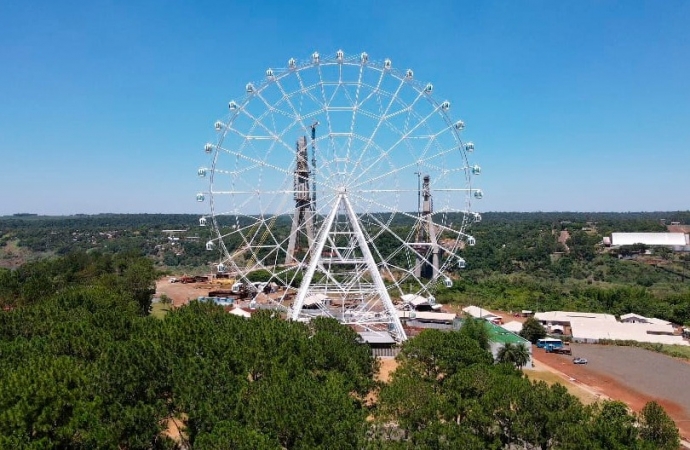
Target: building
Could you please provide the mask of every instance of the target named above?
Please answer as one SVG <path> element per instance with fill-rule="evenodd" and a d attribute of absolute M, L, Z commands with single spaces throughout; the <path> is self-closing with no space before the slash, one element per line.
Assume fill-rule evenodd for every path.
<path fill-rule="evenodd" d="M 253 311 L 246 308 L 238 307 L 234 307 L 229 313 L 240 317 L 247 318 L 251 318 Z"/>
<path fill-rule="evenodd" d="M 690 245 L 687 234 L 675 232 L 659 233 L 651 233 L 647 232 L 641 233 L 634 233 L 616 232 L 611 235 L 610 245 L 613 247 L 626 246 L 637 244 L 643 244 L 649 246 L 664 246 L 669 247 Z"/>
<path fill-rule="evenodd" d="M 535 319 L 539 321 L 546 329 L 548 333 L 555 334 L 568 335 L 572 335 L 572 322 L 581 319 L 602 321 L 610 323 L 616 322 L 615 316 L 608 314 L 574 312 L 552 311 L 547 312 L 539 312 L 534 315 Z"/>
<path fill-rule="evenodd" d="M 414 320 L 418 322 L 437 323 L 441 323 L 451 325 L 456 318 L 456 314 L 450 313 L 421 311 L 398 311 L 398 317 L 404 321 Z"/>
<path fill-rule="evenodd" d="M 523 325 L 521 322 L 515 321 L 510 321 L 500 326 L 506 330 L 515 334 L 519 334 L 522 331 Z"/>
<path fill-rule="evenodd" d="M 472 317 L 485 320 L 492 323 L 498 324 L 502 323 L 502 318 L 499 316 L 489 311 L 479 307 L 475 306 L 469 306 L 461 310 L 465 313 Z"/>
<path fill-rule="evenodd" d="M 665 321 L 661 319 L 653 318 L 649 318 L 633 313 L 622 315 L 620 317 L 620 322 L 625 323 L 642 323 L 651 324 L 672 326 L 671 322 Z"/>
<path fill-rule="evenodd" d="M 669 322 L 654 318 L 648 318 L 635 314 L 622 315 L 620 323 L 613 315 L 608 314 L 573 312 L 551 311 L 535 314 L 535 318 L 546 327 L 547 331 L 553 334 L 560 334 L 572 336 L 573 342 L 596 343 L 602 340 L 628 340 L 642 342 L 681 345 L 690 345 L 682 336 L 676 334 L 673 325 Z"/>
<path fill-rule="evenodd" d="M 405 306 L 407 306 L 411 309 L 418 311 L 437 311 L 441 309 L 441 305 L 437 304 L 433 301 L 425 297 L 419 295 L 413 294 L 406 294 L 401 296 Z"/>
<path fill-rule="evenodd" d="M 499 351 L 504 345 L 508 343 L 525 346 L 528 350 L 529 355 L 529 359 L 524 367 L 530 368 L 533 367 L 532 353 L 532 346 L 531 342 L 514 333 L 507 330 L 503 327 L 486 320 L 484 324 L 488 332 L 490 351 L 496 360 Z M 455 330 L 459 330 L 462 326 L 464 322 L 464 319 L 458 319 L 454 322 L 453 327 Z"/>

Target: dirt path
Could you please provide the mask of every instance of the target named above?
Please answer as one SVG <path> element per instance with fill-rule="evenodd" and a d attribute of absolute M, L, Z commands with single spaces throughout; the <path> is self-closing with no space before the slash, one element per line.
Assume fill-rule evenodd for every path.
<path fill-rule="evenodd" d="M 207 296 L 209 289 L 215 287 L 209 283 L 190 283 L 184 284 L 179 282 L 175 283 L 170 283 L 168 277 L 157 280 L 156 285 L 156 291 L 155 296 L 165 295 L 172 299 L 173 305 L 177 307 L 181 306 L 187 303 L 191 300 L 196 299 L 201 296 Z"/>

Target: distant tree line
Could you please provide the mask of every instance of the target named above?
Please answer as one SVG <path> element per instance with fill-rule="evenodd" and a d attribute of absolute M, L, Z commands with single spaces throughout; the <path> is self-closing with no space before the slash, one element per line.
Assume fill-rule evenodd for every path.
<path fill-rule="evenodd" d="M 578 213 L 564 212 L 542 213 L 484 213 L 482 222 L 471 226 L 470 231 L 478 244 L 464 248 L 460 254 L 467 262 L 467 268 L 452 268 L 453 288 L 440 286 L 436 298 L 443 302 L 474 304 L 508 310 L 530 309 L 534 310 L 571 309 L 622 314 L 634 312 L 680 323 L 690 323 L 690 255 L 678 255 L 665 248 L 654 248 L 651 258 L 663 262 L 659 264 L 636 258 L 642 249 L 635 245 L 612 254 L 603 250 L 602 238 L 614 231 L 665 231 L 661 219 L 690 223 L 690 212 L 620 213 Z M 200 227 L 197 215 L 136 214 L 132 215 L 104 214 L 92 216 L 45 217 L 41 216 L 0 217 L 0 267 L 4 246 L 11 242 L 34 252 L 35 259 L 53 255 L 67 255 L 71 252 L 98 252 L 112 255 L 137 251 L 149 257 L 156 268 L 180 272 L 210 272 L 221 257 L 218 250 L 208 252 L 204 243 L 211 237 L 209 227 Z M 411 218 L 401 214 L 380 214 L 378 219 L 401 236 L 406 236 L 412 224 Z M 394 251 L 400 243 L 389 234 L 380 233 L 375 243 L 383 255 Z M 289 216 L 281 216 L 274 223 L 276 237 L 286 236 L 290 228 Z M 226 217 L 221 219 L 221 227 L 247 226 L 251 219 Z M 170 242 L 163 229 L 188 229 L 179 241 Z M 569 238 L 565 243 L 557 242 L 560 231 L 568 231 Z M 241 245 L 240 239 L 226 242 L 230 250 Z M 449 224 L 460 219 L 451 214 L 445 219 Z M 395 260 L 395 264 L 405 266 L 409 261 Z"/>

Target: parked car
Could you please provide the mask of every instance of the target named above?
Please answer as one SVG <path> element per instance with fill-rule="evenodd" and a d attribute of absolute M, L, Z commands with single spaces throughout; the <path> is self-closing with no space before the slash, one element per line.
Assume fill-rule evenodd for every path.
<path fill-rule="evenodd" d="M 573 363 L 576 364 L 586 364 L 588 363 L 587 359 L 578 357 L 577 357 L 573 359 Z"/>

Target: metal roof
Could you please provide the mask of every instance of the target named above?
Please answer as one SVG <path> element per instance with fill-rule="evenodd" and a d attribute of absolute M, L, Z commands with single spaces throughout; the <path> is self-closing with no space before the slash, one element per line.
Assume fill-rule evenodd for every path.
<path fill-rule="evenodd" d="M 452 313 L 432 312 L 406 311 L 398 311 L 398 317 L 402 318 L 413 319 L 420 321 L 441 322 L 452 322 L 456 317 L 456 315 Z"/>
<path fill-rule="evenodd" d="M 388 333 L 381 333 L 369 331 L 362 331 L 358 333 L 364 342 L 368 344 L 390 344 L 392 345 L 396 343 L 392 336 Z"/>
<path fill-rule="evenodd" d="M 571 324 L 572 335 L 574 340 L 581 340 L 596 341 L 604 339 L 615 340 L 630 340 L 642 342 L 683 345 L 690 345 L 689 343 L 680 336 L 671 334 L 674 332 L 672 325 L 664 325 L 644 323 L 634 323 L 608 322 L 592 320 L 574 320 Z M 665 334 L 651 334 L 653 333 L 667 333 Z"/>
<path fill-rule="evenodd" d="M 489 311 L 476 306 L 469 306 L 461 310 L 473 317 L 478 318 L 487 319 L 501 317 Z"/>
<path fill-rule="evenodd" d="M 511 321 L 500 326 L 503 328 L 513 333 L 518 333 L 522 330 L 523 326 L 524 325 L 520 322 L 516 321 Z"/>
<path fill-rule="evenodd" d="M 419 306 L 423 305 L 428 304 L 428 299 L 422 296 L 415 294 L 405 294 L 401 296 L 401 298 L 404 302 L 409 303 L 416 307 Z"/>
<path fill-rule="evenodd" d="M 613 246 L 632 245 L 639 243 L 652 246 L 684 246 L 688 244 L 686 236 L 684 233 L 633 233 L 615 232 L 611 237 Z"/>
<path fill-rule="evenodd" d="M 549 311 L 547 312 L 541 312 L 535 313 L 534 317 L 539 321 L 554 322 L 571 322 L 572 320 L 583 319 L 597 320 L 604 321 L 608 323 L 617 321 L 614 315 L 608 314 L 581 312 L 553 311 Z"/>

